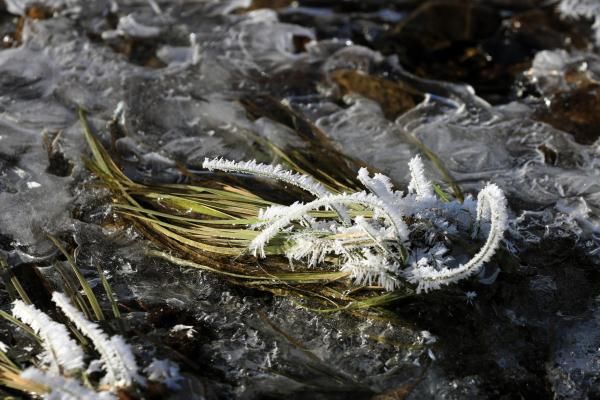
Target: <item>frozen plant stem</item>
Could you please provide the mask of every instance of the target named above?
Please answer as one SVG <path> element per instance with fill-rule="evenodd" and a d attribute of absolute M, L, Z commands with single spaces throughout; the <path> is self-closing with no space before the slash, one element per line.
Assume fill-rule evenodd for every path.
<path fill-rule="evenodd" d="M 415 267 L 410 270 L 407 277 L 409 281 L 418 284 L 418 292 L 422 291 L 426 292 L 433 289 L 437 289 L 442 285 L 446 285 L 461 280 L 478 272 L 484 263 L 490 260 L 499 246 L 506 228 L 508 219 L 506 199 L 503 192 L 494 184 L 489 184 L 478 194 L 478 223 L 480 218 L 489 216 L 491 222 L 489 235 L 485 243 L 478 253 L 467 263 L 456 268 L 450 269 L 446 267 L 438 270 L 430 266 L 419 267 Z"/>
<path fill-rule="evenodd" d="M 79 400 L 83 399 L 90 400 L 112 400 L 117 398 L 110 393 L 106 392 L 98 393 L 83 386 L 77 380 L 63 377 L 59 375 L 50 374 L 36 368 L 30 367 L 22 372 L 20 375 L 23 379 L 37 383 L 45 386 L 51 391 L 43 396 L 44 399 L 69 400 Z"/>
<path fill-rule="evenodd" d="M 415 192 L 417 196 L 417 199 L 423 199 L 434 198 L 434 193 L 432 184 L 425 176 L 424 169 L 424 165 L 420 156 L 418 155 L 409 161 L 409 167 L 411 174 L 411 180 L 409 185 L 409 189 Z"/>
<path fill-rule="evenodd" d="M 12 311 L 13 315 L 24 323 L 30 326 L 37 335 L 41 338 L 43 346 L 46 352 L 44 356 L 45 361 L 49 363 L 52 371 L 57 373 L 61 370 L 70 373 L 83 369 L 84 365 L 83 360 L 84 356 L 81 348 L 70 336 L 65 326 L 52 320 L 49 316 L 32 305 L 27 305 L 23 302 L 19 300 L 14 300 Z"/>
<path fill-rule="evenodd" d="M 143 378 L 138 375 L 138 368 L 133 354 L 129 346 L 126 344 L 121 336 L 116 335 L 110 338 L 101 330 L 98 325 L 90 321 L 78 310 L 73 306 L 65 295 L 58 292 L 54 292 L 52 298 L 54 302 L 82 333 L 90 339 L 101 356 L 106 372 L 103 382 L 112 388 L 130 387 L 135 382 L 143 384 Z"/>
<path fill-rule="evenodd" d="M 258 252 L 261 257 L 265 257 L 264 246 L 284 228 L 294 221 L 302 218 L 311 211 L 316 209 L 334 204 L 361 204 L 370 208 L 381 212 L 387 217 L 394 228 L 398 239 L 402 243 L 408 239 L 408 229 L 402 218 L 401 213 L 395 209 L 389 209 L 380 199 L 373 195 L 361 192 L 351 194 L 331 195 L 313 201 L 306 204 L 297 203 L 288 207 L 288 213 L 273 221 L 251 242 L 250 249 L 256 257 Z"/>

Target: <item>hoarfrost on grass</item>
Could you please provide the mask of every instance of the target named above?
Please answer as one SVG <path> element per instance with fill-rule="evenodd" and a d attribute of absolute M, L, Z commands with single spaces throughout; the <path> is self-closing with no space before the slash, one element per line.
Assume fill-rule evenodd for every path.
<path fill-rule="evenodd" d="M 110 392 L 97 392 L 82 385 L 78 380 L 71 378 L 66 378 L 55 374 L 51 374 L 33 367 L 30 367 L 23 371 L 20 376 L 24 379 L 38 383 L 48 387 L 49 392 L 42 395 L 43 399 L 48 400 L 114 400 L 118 398 Z"/>
<path fill-rule="evenodd" d="M 116 335 L 109 338 L 99 327 L 98 325 L 88 320 L 80 311 L 75 308 L 64 294 L 58 292 L 54 292 L 52 298 L 54 302 L 61 310 L 75 325 L 81 332 L 91 340 L 96 350 L 100 353 L 106 374 L 103 379 L 103 383 L 112 388 L 128 387 L 135 383 L 144 384 L 144 378 L 138 374 L 138 367 L 131 349 L 125 342 L 121 336 Z"/>
<path fill-rule="evenodd" d="M 418 155 L 408 163 L 412 178 L 407 195 L 394 190 L 390 178 L 377 172 L 372 178 L 364 167 L 358 171 L 358 179 L 369 191 L 338 194 L 330 192 L 311 177 L 285 170 L 278 166 L 271 166 L 249 161 L 240 163 L 221 159 L 205 160 L 203 166 L 208 169 L 244 173 L 289 182 L 314 194 L 318 198 L 308 203 L 297 202 L 289 206 L 276 205 L 261 211 L 259 217 L 264 221 L 254 226 L 261 231 L 250 243 L 249 249 L 255 256 L 266 257 L 268 243 L 282 232 L 287 236 L 286 254 L 292 265 L 294 260 L 305 260 L 308 266 L 314 268 L 325 262 L 330 255 L 336 257 L 343 271 L 358 285 L 379 285 L 389 292 L 399 287 L 402 277 L 417 285 L 417 292 L 433 290 L 468 277 L 478 272 L 483 264 L 489 261 L 499 246 L 508 222 L 507 206 L 504 194 L 495 184 L 489 184 L 479 193 L 476 206 L 469 195 L 462 204 L 455 200 L 449 203 L 444 203 L 436 198 L 431 181 L 426 178 L 422 160 Z M 406 268 L 407 258 L 405 253 L 410 247 L 410 235 L 418 230 L 436 228 L 446 232 L 456 233 L 460 230 L 471 229 L 474 238 L 489 225 L 489 233 L 484 245 L 470 261 L 457 267 L 449 267 L 442 257 L 447 250 L 441 243 L 436 243 L 435 232 L 425 236 L 428 248 L 417 248 L 423 254 Z M 335 205 L 350 207 L 359 205 L 372 211 L 372 217 L 356 216 L 350 225 L 344 220 L 331 220 L 319 221 L 309 215 L 313 211 Z M 404 216 L 416 219 L 410 226 L 404 221 Z M 421 223 L 428 219 L 429 226 Z"/>
<path fill-rule="evenodd" d="M 32 305 L 28 305 L 20 300 L 14 300 L 13 305 L 12 312 L 14 316 L 32 328 L 35 333 L 40 336 L 45 351 L 43 355 L 43 360 L 44 364 L 48 364 L 51 372 L 58 373 L 61 369 L 68 373 L 73 373 L 84 368 L 84 356 L 82 348 L 71 338 L 65 325 L 53 321 L 49 316 Z"/>

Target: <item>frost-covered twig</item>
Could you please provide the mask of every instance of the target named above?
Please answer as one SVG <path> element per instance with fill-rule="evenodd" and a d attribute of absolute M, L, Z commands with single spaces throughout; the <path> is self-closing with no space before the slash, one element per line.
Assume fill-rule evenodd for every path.
<path fill-rule="evenodd" d="M 78 310 L 73 306 L 65 295 L 58 292 L 54 292 L 52 298 L 55 303 L 83 334 L 90 339 L 101 356 L 106 374 L 102 382 L 112 388 L 128 387 L 135 383 L 144 384 L 144 380 L 138 373 L 138 368 L 133 354 L 130 347 L 127 345 L 121 336 L 115 335 L 110 338 L 94 323 L 90 321 Z"/>
<path fill-rule="evenodd" d="M 246 174 L 277 180 L 288 183 L 301 188 L 317 197 L 323 197 L 330 194 L 323 185 L 310 176 L 297 173 L 287 170 L 278 165 L 271 165 L 258 163 L 254 160 L 242 162 L 237 162 L 220 158 L 210 159 L 206 158 L 201 166 L 211 171 L 216 170 L 228 172 L 232 172 Z"/>
<path fill-rule="evenodd" d="M 51 372 L 59 373 L 61 369 L 68 373 L 72 373 L 84 368 L 84 356 L 83 351 L 79 345 L 71 338 L 65 326 L 52 320 L 49 316 L 32 305 L 28 305 L 19 300 L 15 300 L 13 304 L 12 312 L 15 317 L 31 327 L 36 334 L 40 336 L 45 351 L 44 360 L 49 363 Z"/>
<path fill-rule="evenodd" d="M 46 400 L 110 400 L 117 398 L 109 392 L 96 392 L 81 385 L 78 380 L 63 377 L 59 375 L 50 374 L 36 368 L 30 367 L 22 372 L 20 375 L 23 379 L 46 386 L 50 391 L 42 396 Z"/>
<path fill-rule="evenodd" d="M 488 237 L 485 243 L 478 253 L 467 263 L 456 268 L 451 268 L 444 267 L 438 270 L 429 265 L 423 266 L 416 266 L 410 269 L 407 274 L 407 278 L 410 282 L 418 284 L 418 291 L 426 291 L 439 288 L 440 286 L 452 283 L 472 275 L 478 272 L 483 264 L 491 259 L 498 247 L 502 239 L 508 221 L 506 199 L 503 192 L 494 184 L 489 184 L 478 194 L 478 217 L 484 217 L 488 215 L 491 223 Z"/>
<path fill-rule="evenodd" d="M 415 192 L 418 199 L 422 199 L 433 198 L 434 194 L 433 187 L 431 181 L 426 178 L 424 171 L 424 166 L 421 158 L 418 154 L 409 161 L 409 167 L 411 174 L 411 180 L 409 186 L 409 190 Z"/>
<path fill-rule="evenodd" d="M 247 174 L 270 179 L 278 180 L 298 187 L 310 193 L 319 199 L 332 194 L 320 183 L 310 176 L 293 172 L 285 169 L 278 165 L 270 165 L 258 163 L 254 160 L 242 162 L 237 162 L 230 160 L 216 158 L 211 160 L 207 158 L 203 162 L 202 167 L 212 171 L 215 170 Z M 349 224 L 349 218 L 345 209 L 334 204 L 329 204 L 339 215 L 344 224 Z"/>
<path fill-rule="evenodd" d="M 264 247 L 273 237 L 292 222 L 302 218 L 311 211 L 323 207 L 330 206 L 333 204 L 361 204 L 382 213 L 389 221 L 395 229 L 396 236 L 401 243 L 408 239 L 408 228 L 402 219 L 402 215 L 398 209 L 390 209 L 377 197 L 363 191 L 351 194 L 331 195 L 321 198 L 305 204 L 301 203 L 295 203 L 288 207 L 288 213 L 269 223 L 250 244 L 250 249 L 256 257 L 258 252 L 261 257 L 265 257 Z"/>

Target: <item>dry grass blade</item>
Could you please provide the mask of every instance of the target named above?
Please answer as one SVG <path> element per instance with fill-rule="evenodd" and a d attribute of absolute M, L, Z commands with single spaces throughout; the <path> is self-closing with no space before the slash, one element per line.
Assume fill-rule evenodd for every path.
<path fill-rule="evenodd" d="M 77 278 L 81 286 L 92 309 L 97 320 L 105 320 L 104 314 L 94 293 L 89 284 L 77 266 L 74 260 L 71 255 L 67 252 L 62 244 L 54 237 L 49 235 L 48 237 L 63 254 L 66 258 Z"/>
<path fill-rule="evenodd" d="M 43 343 L 42 342 L 41 338 L 28 326 L 9 314 L 4 311 L 0 310 L 0 316 L 20 328 L 32 338 L 39 344 Z"/>
<path fill-rule="evenodd" d="M 25 393 L 31 394 L 35 396 L 42 396 L 50 391 L 50 388 L 35 382 L 22 378 L 19 371 L 14 368 L 0 362 L 0 385 Z"/>
<path fill-rule="evenodd" d="M 3 276 L 4 281 L 7 288 L 12 297 L 17 298 L 17 296 L 21 298 L 26 304 L 32 304 L 31 300 L 22 286 L 19 280 L 10 269 L 5 259 L 0 255 L 0 270 L 2 270 Z M 5 273 L 9 277 L 8 281 L 5 277 Z"/>

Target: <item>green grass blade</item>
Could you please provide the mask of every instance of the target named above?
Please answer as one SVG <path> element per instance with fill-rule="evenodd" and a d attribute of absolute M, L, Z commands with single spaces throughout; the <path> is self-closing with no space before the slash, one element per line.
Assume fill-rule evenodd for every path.
<path fill-rule="evenodd" d="M 101 308 L 98 301 L 89 284 L 77 266 L 74 260 L 71 256 L 57 239 L 50 235 L 47 235 L 50 239 L 66 258 L 77 278 L 81 286 L 92 309 L 97 320 L 104 320 L 105 318 Z"/>

